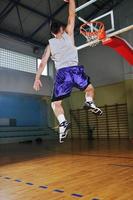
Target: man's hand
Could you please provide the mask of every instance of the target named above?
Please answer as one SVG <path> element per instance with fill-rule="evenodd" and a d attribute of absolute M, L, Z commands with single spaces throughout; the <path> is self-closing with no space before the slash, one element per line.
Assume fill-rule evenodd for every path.
<path fill-rule="evenodd" d="M 42 86 L 42 84 L 40 80 L 41 79 L 35 79 L 34 83 L 33 88 L 35 91 L 39 91 Z"/>

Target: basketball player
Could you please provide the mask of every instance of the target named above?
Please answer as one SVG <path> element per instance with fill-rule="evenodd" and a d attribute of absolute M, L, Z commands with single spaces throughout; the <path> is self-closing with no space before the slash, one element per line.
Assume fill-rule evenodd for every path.
<path fill-rule="evenodd" d="M 40 80 L 40 77 L 45 67 L 50 56 L 50 54 L 53 61 L 54 61 L 57 73 L 56 74 L 51 105 L 56 117 L 57 117 L 59 124 L 60 143 L 62 139 L 66 137 L 70 126 L 65 117 L 64 112 L 62 105 L 62 100 L 70 95 L 73 87 L 75 87 L 85 92 L 85 107 L 97 115 L 102 115 L 102 111 L 96 106 L 93 100 L 94 98 L 94 88 L 90 82 L 90 78 L 86 75 L 84 71 L 84 67 L 78 65 L 78 53 L 74 43 L 74 37 L 75 15 L 75 0 L 69 0 L 69 14 L 67 26 L 65 27 L 60 23 L 54 21 L 51 25 L 51 32 L 55 38 L 49 40 L 49 43 L 45 50 L 38 70 L 36 76 L 33 88 L 37 91 L 43 86 Z"/>

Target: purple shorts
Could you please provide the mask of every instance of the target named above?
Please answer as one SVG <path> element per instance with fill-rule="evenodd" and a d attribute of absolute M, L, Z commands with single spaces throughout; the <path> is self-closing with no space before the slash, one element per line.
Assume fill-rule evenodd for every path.
<path fill-rule="evenodd" d="M 59 69 L 57 72 L 54 85 L 53 93 L 52 102 L 55 101 L 61 100 L 66 97 L 70 96 L 71 92 L 72 92 L 72 88 L 75 87 L 81 90 L 85 90 L 90 83 L 90 78 L 86 75 L 84 71 L 84 67 L 82 66 L 70 66 L 72 67 L 67 67 Z"/>

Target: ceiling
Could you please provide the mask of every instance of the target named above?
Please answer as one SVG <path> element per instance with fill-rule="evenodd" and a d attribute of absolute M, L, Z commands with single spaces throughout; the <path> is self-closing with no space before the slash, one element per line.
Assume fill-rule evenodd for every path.
<path fill-rule="evenodd" d="M 40 46 L 40 47 L 44 46 L 48 43 L 48 39 L 51 37 L 50 30 L 50 25 L 49 25 L 51 20 L 56 20 L 61 22 L 65 24 L 67 23 L 68 9 L 68 4 L 66 3 L 62 0 L 32 0 L 0 0 L 0 33 L 14 38 L 18 40 L 22 40 L 24 42 L 33 44 L 35 46 Z M 97 16 L 99 13 L 102 14 L 110 10 L 119 5 L 122 1 L 123 0 L 97 0 L 97 1 L 88 7 L 80 11 L 78 14 L 87 20 L 91 19 Z M 75 35 L 79 35 L 79 30 L 80 22 L 76 19 Z M 77 6 L 79 6 L 87 2 L 87 0 L 76 0 Z"/>

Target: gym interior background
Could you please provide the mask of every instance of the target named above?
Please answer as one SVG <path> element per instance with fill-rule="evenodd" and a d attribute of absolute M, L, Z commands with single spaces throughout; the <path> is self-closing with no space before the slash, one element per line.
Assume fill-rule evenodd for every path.
<path fill-rule="evenodd" d="M 104 112 L 103 116 L 99 118 L 94 116 L 87 111 L 83 109 L 84 98 L 84 94 L 77 90 L 74 90 L 70 98 L 65 99 L 63 103 L 67 117 L 71 123 L 71 129 L 68 140 L 63 145 L 58 144 L 58 135 L 54 128 L 57 124 L 50 105 L 55 71 L 53 62 L 49 60 L 47 68 L 41 78 L 43 85 L 40 91 L 36 93 L 33 89 L 33 84 L 39 60 L 40 59 L 47 44 L 47 40 L 51 37 L 49 24 L 51 20 L 61 21 L 65 24 L 67 20 L 67 13 L 68 5 L 60 0 L 36 0 L 32 1 L 20 0 L 1 0 L 0 3 L 0 141 L 1 157 L 0 184 L 2 188 L 0 200 L 14 199 L 12 200 L 24 198 L 28 200 L 33 197 L 25 187 L 22 193 L 16 187 L 10 180 L 13 175 L 16 179 L 20 177 L 25 179 L 29 174 L 29 179 L 34 182 L 41 184 L 41 178 L 45 174 L 41 168 L 40 177 L 34 174 L 34 168 L 37 164 L 44 165 L 44 171 L 46 163 L 50 165 L 50 169 L 46 168 L 49 175 L 52 170 L 52 159 L 54 162 L 55 151 L 58 158 L 57 173 L 53 174 L 53 178 L 49 182 L 50 174 L 45 181 L 50 184 L 51 190 L 56 189 L 56 176 L 61 174 L 61 185 L 57 180 L 58 186 L 65 185 L 65 179 L 63 179 L 63 175 L 67 170 L 63 172 L 62 166 L 66 167 L 66 162 L 70 165 L 72 164 L 68 162 L 77 162 L 79 152 L 85 153 L 90 155 L 94 149 L 94 155 L 104 154 L 101 162 L 99 157 L 91 161 L 91 156 L 87 158 L 86 168 L 82 167 L 82 170 L 87 170 L 89 165 L 94 161 L 92 168 L 105 162 L 104 157 L 115 154 L 113 150 L 116 150 L 118 156 L 123 155 L 131 158 L 121 162 L 131 166 L 127 161 L 132 161 L 133 157 L 133 147 L 132 143 L 133 137 L 133 67 L 112 49 L 104 46 L 100 44 L 92 48 L 88 47 L 79 51 L 79 56 L 80 64 L 84 65 L 86 73 L 91 77 L 91 81 L 95 87 L 95 99 L 98 106 L 102 108 Z M 118 30 L 129 25 L 133 24 L 133 0 L 99 0 L 90 6 L 80 11 L 80 15 L 85 19 L 90 20 L 107 12 L 113 9 L 114 13 L 115 29 Z M 96 182 L 96 188 L 91 187 L 89 182 L 90 189 L 81 189 L 85 182 L 81 182 L 76 189 L 83 194 L 83 199 L 91 199 L 120 200 L 132 200 L 131 192 L 127 192 L 130 187 L 125 192 L 125 196 L 122 196 L 122 185 L 117 194 L 112 188 L 106 192 L 104 187 L 100 190 Z M 36 199 L 59 199 L 63 200 L 67 199 L 80 198 L 81 196 L 63 194 L 57 191 L 58 194 L 49 191 L 44 194 L 48 197 L 43 198 L 43 192 L 36 191 L 35 195 Z M 81 24 L 76 19 L 75 38 L 77 47 L 85 41 L 79 33 L 79 28 Z M 120 35 L 132 45 L 133 43 L 133 32 L 132 30 Z M 63 186 L 63 189 L 71 194 L 75 191 L 74 185 L 67 179 L 67 186 Z M 132 172 L 132 168 L 127 167 L 123 173 L 129 173 L 128 179 Z M 77 6 L 84 4 L 87 0 L 77 0 Z M 49 156 L 50 161 L 42 160 L 44 155 Z M 39 146 L 33 147 L 39 141 L 44 140 Z M 85 172 L 79 170 L 80 175 L 87 176 Z M 73 159 L 68 157 L 78 151 Z M 107 145 L 109 141 L 111 153 L 109 151 Z M 19 169 L 27 166 L 26 171 Z M 96 181 L 104 180 L 102 177 L 98 180 L 97 176 Z M 7 189 L 12 187 L 13 193 Z M 6 184 L 2 179 L 5 176 Z M 28 166 L 31 171 L 32 176 L 28 170 Z M 41 159 L 35 164 L 36 159 Z M 80 158 L 82 163 L 86 162 Z M 84 151 L 84 141 L 86 146 Z M 98 148 L 102 148 L 102 153 Z M 114 158 L 114 163 L 118 159 Z M 62 162 L 61 167 L 58 162 Z M 73 175 L 77 172 L 73 170 Z M 130 151 L 127 150 L 130 145 Z M 18 170 L 15 175 L 15 169 Z M 21 170 L 22 174 L 18 174 Z M 68 185 L 72 185 L 70 189 Z M 116 183 L 115 187 L 118 187 Z"/>

